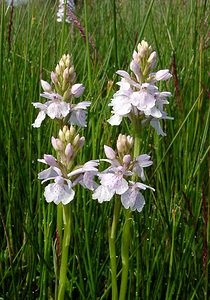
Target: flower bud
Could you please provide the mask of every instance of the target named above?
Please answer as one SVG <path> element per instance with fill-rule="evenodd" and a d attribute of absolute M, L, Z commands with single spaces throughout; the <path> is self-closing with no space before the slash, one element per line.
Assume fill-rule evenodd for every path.
<path fill-rule="evenodd" d="M 41 85 L 43 89 L 45 92 L 50 92 L 48 93 L 52 92 L 52 88 L 50 84 L 47 82 L 43 80 L 41 80 Z"/>
<path fill-rule="evenodd" d="M 69 54 L 67 54 L 65 61 L 66 68 L 67 66 L 69 68 L 71 64 L 71 58 Z"/>
<path fill-rule="evenodd" d="M 56 166 L 57 168 L 58 165 L 56 159 L 51 155 L 44 154 L 44 159 L 46 163 L 50 166 Z"/>
<path fill-rule="evenodd" d="M 59 65 L 58 63 L 55 69 L 55 71 L 56 75 L 60 75 L 61 74 L 61 70 Z"/>
<path fill-rule="evenodd" d="M 72 75 L 73 75 L 74 71 L 74 66 L 71 66 L 69 69 L 69 74 Z"/>
<path fill-rule="evenodd" d="M 124 164 L 129 165 L 129 164 L 131 161 L 131 155 L 127 154 L 129 155 L 125 155 L 123 158 L 123 160 Z"/>
<path fill-rule="evenodd" d="M 134 60 L 132 60 L 130 64 L 130 68 L 131 70 L 135 75 L 138 81 L 140 80 L 141 74 L 141 70 L 138 63 Z"/>
<path fill-rule="evenodd" d="M 71 92 L 76 98 L 81 96 L 83 94 L 85 87 L 81 84 L 74 84 L 71 89 Z"/>
<path fill-rule="evenodd" d="M 52 82 L 56 85 L 58 83 L 58 79 L 56 73 L 52 71 L 51 74 L 51 78 Z"/>
<path fill-rule="evenodd" d="M 67 57 L 66 54 L 63 54 L 61 60 L 62 58 L 62 60 L 64 63 Z"/>
<path fill-rule="evenodd" d="M 66 125 L 64 125 L 62 130 L 64 134 L 67 132 L 68 128 L 68 126 Z"/>
<path fill-rule="evenodd" d="M 126 144 L 126 136 L 121 134 L 119 134 L 117 141 L 117 149 L 119 153 L 123 153 L 124 152 L 126 147 L 125 148 Z"/>
<path fill-rule="evenodd" d="M 133 60 L 137 62 L 138 64 L 139 60 L 138 54 L 134 49 L 133 56 Z"/>
<path fill-rule="evenodd" d="M 59 133 L 58 135 L 60 140 L 64 142 L 65 142 L 65 134 L 64 133 L 60 128 Z"/>
<path fill-rule="evenodd" d="M 134 144 L 134 140 L 133 137 L 132 137 L 128 135 L 127 138 L 127 144 L 130 149 L 132 149 Z"/>
<path fill-rule="evenodd" d="M 164 69 L 166 70 L 161 70 L 156 73 L 155 75 L 155 79 L 158 81 L 163 80 L 167 80 L 171 77 L 173 76 L 170 74 L 168 69 Z"/>
<path fill-rule="evenodd" d="M 51 140 L 52 145 L 55 150 L 58 151 L 63 151 L 64 149 L 64 145 L 63 143 L 60 139 L 52 137 Z"/>
<path fill-rule="evenodd" d="M 138 44 L 137 48 L 138 50 L 138 55 L 141 57 L 139 58 L 144 58 L 146 55 L 149 49 L 149 46 L 147 42 L 143 40 L 142 41 L 142 42 Z"/>
<path fill-rule="evenodd" d="M 80 138 L 79 134 L 77 134 L 74 139 L 73 142 L 73 146 L 76 146 L 76 148 L 79 142 Z"/>
<path fill-rule="evenodd" d="M 72 84 L 73 83 L 74 83 L 76 79 L 76 72 L 72 72 L 74 73 L 72 74 L 70 79 Z"/>
<path fill-rule="evenodd" d="M 62 71 L 63 72 L 65 68 L 65 64 L 63 60 L 60 60 L 59 64 L 61 72 Z"/>
<path fill-rule="evenodd" d="M 69 69 L 67 68 L 66 67 L 63 73 L 63 77 L 64 81 L 68 81 L 69 77 Z"/>
<path fill-rule="evenodd" d="M 85 137 L 81 137 L 79 140 L 78 145 L 78 149 L 81 149 L 84 145 L 85 141 Z"/>
<path fill-rule="evenodd" d="M 156 63 L 157 54 L 154 50 L 150 55 L 147 61 L 150 66 L 150 68 L 154 68 L 154 67 Z"/>
<path fill-rule="evenodd" d="M 68 160 L 72 157 L 74 152 L 73 149 L 72 145 L 69 143 L 68 143 L 65 149 L 65 155 L 67 156 Z"/>
<path fill-rule="evenodd" d="M 104 146 L 104 150 L 107 158 L 112 160 L 115 159 L 116 155 L 115 151 L 110 147 L 105 145 Z"/>
<path fill-rule="evenodd" d="M 70 127 L 70 136 L 73 137 L 75 136 L 76 130 L 73 126 L 72 124 Z"/>

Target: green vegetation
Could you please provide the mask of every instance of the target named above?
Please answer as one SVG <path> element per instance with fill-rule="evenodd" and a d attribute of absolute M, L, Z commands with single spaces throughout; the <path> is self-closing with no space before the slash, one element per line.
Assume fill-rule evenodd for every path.
<path fill-rule="evenodd" d="M 56 233 L 56 207 L 53 203 L 47 204 L 43 195 L 43 187 L 36 177 L 41 167 L 37 160 L 45 153 L 53 153 L 50 143 L 51 135 L 56 133 L 53 121 L 47 118 L 40 129 L 31 128 L 38 111 L 30 104 L 39 100 L 40 86 L 40 77 L 50 82 L 50 73 L 54 68 L 63 53 L 71 53 L 73 58 L 78 80 L 87 87 L 82 99 L 93 101 L 88 116 L 88 126 L 83 133 L 86 138 L 86 143 L 81 155 L 82 162 L 104 156 L 103 149 L 104 143 L 115 148 L 116 138 L 119 133 L 130 133 L 129 122 L 122 121 L 122 126 L 113 127 L 106 122 L 111 113 L 108 104 L 116 88 L 118 77 L 115 73 L 118 69 L 128 69 L 133 50 L 138 42 L 145 38 L 158 53 L 158 67 L 162 69 L 169 68 L 173 76 L 165 85 L 166 90 L 171 91 L 173 95 L 167 108 L 168 112 L 175 120 L 164 122 L 164 131 L 168 134 L 164 138 L 157 136 L 152 128 L 142 133 L 141 153 L 149 153 L 154 163 L 152 167 L 146 170 L 147 183 L 157 189 L 154 193 L 149 191 L 145 192 L 146 205 L 141 213 L 133 212 L 133 222 L 130 227 L 131 243 L 128 295 L 127 299 L 168 299 L 203 299 L 208 300 L 209 280 L 210 234 L 210 157 L 209 122 L 210 114 L 207 60 L 209 31 L 207 18 L 210 12 L 207 1 L 181 0 L 152 0 L 148 1 L 136 0 L 99 0 L 77 1 L 77 15 L 86 33 L 89 32 L 95 44 L 95 49 L 89 44 L 85 43 L 77 27 L 68 24 L 64 26 L 56 21 L 56 5 L 51 1 L 39 1 L 15 8 L 11 19 L 11 8 L 7 9 L 1 0 L 0 51 L 0 140 L 1 144 L 0 177 L 1 200 L 0 213 L 1 250 L 0 255 L 0 299 L 53 299 L 56 287 L 58 255 L 54 244 L 59 243 Z M 112 221 L 114 202 L 99 204 L 92 199 L 89 191 L 78 189 L 77 196 L 72 203 L 71 210 L 72 219 L 71 238 L 67 273 L 68 281 L 65 299 L 111 299 L 111 279 L 109 259 L 108 228 Z M 120 255 L 120 238 L 124 221 L 124 215 L 121 210 L 117 233 L 116 252 Z M 121 264 L 119 255 L 117 259 L 118 277 Z"/>

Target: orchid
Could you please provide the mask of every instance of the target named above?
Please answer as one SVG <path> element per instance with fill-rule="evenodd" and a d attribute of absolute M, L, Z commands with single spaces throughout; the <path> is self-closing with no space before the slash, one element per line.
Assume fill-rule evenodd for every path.
<path fill-rule="evenodd" d="M 75 99 L 80 97 L 83 93 L 85 88 L 82 83 L 75 83 L 76 73 L 75 73 L 73 64 L 72 64 L 70 55 L 63 55 L 59 63 L 55 68 L 55 72 L 51 72 L 51 76 L 52 84 L 48 83 L 47 81 L 41 80 L 41 85 L 44 91 L 39 95 L 44 98 L 48 100 L 44 103 L 38 102 L 33 102 L 34 107 L 39 109 L 38 115 L 35 121 L 32 125 L 33 127 L 38 128 L 40 127 L 44 119 L 48 116 L 52 119 L 59 119 L 64 121 L 64 123 L 67 123 L 81 127 L 86 127 L 86 121 L 87 109 L 92 102 L 86 101 L 75 103 Z"/>
<path fill-rule="evenodd" d="M 97 160 L 88 161 L 84 165 L 80 166 L 72 167 L 74 166 L 73 162 L 78 151 L 83 147 L 84 143 L 84 137 L 80 137 L 76 132 L 73 126 L 70 127 L 64 126 L 62 130 L 59 131 L 59 137 L 57 138 L 52 137 L 51 141 L 54 148 L 58 155 L 59 159 L 56 159 L 54 156 L 45 154 L 43 159 L 38 159 L 38 161 L 45 164 L 50 167 L 40 172 L 38 176 L 42 184 L 53 179 L 54 183 L 49 183 L 45 188 L 44 196 L 47 202 L 53 202 L 56 204 L 62 203 L 64 206 L 73 200 L 75 195 L 74 187 L 79 184 L 88 189 L 93 190 L 97 187 L 97 183 L 93 179 L 98 172 L 98 168 L 99 161 Z"/>
<path fill-rule="evenodd" d="M 114 94 L 109 105 L 112 107 L 112 115 L 108 122 L 112 125 L 119 125 L 122 121 L 123 117 L 127 117 L 132 121 L 133 118 L 140 120 L 140 124 L 144 125 L 147 121 L 155 128 L 157 133 L 161 135 L 165 135 L 160 125 L 160 119 L 174 119 L 167 116 L 167 113 L 163 111 L 163 105 L 168 104 L 167 97 L 171 96 L 171 93 L 167 92 L 159 92 L 156 82 L 168 80 L 172 76 L 168 69 L 156 71 L 152 73 L 151 70 L 155 67 L 156 61 L 156 52 L 151 50 L 151 46 L 148 46 L 147 42 L 143 41 L 138 46 L 138 52 L 134 51 L 133 55 L 133 59 L 130 64 L 130 68 L 133 74 L 133 76 L 123 70 L 118 70 L 116 73 L 121 76 L 121 80 L 117 83 L 121 88 Z"/>
<path fill-rule="evenodd" d="M 150 156 L 146 154 L 141 155 L 134 158 L 128 153 L 132 146 L 128 143 L 133 142 L 130 136 L 126 137 L 127 136 L 120 135 L 118 139 L 117 148 L 117 152 L 110 147 L 106 145 L 104 147 L 106 158 L 101 160 L 109 163 L 110 165 L 107 169 L 97 174 L 100 184 L 95 190 L 92 197 L 94 199 L 101 203 L 105 201 L 110 201 L 113 197 L 116 194 L 121 196 L 121 203 L 126 209 L 131 208 L 131 210 L 136 210 L 141 211 L 144 205 L 145 201 L 143 195 L 139 191 L 140 189 L 144 190 L 148 188 L 154 191 L 154 189 L 140 182 L 134 182 L 129 180 L 129 178 L 140 178 L 145 181 L 144 168 L 152 165 L 152 161 L 150 160 Z"/>
<path fill-rule="evenodd" d="M 46 115 L 47 115 L 52 119 L 62 119 L 68 115 L 70 111 L 70 105 L 64 101 L 62 97 L 58 94 L 52 93 L 45 93 L 40 95 L 44 97 L 51 100 L 44 103 L 37 102 L 33 103 L 34 107 L 40 109 L 40 111 L 35 121 L 32 125 L 32 126 L 36 128 L 40 127 L 43 120 L 45 119 Z"/>
<path fill-rule="evenodd" d="M 47 169 L 43 171 L 38 174 L 38 178 L 43 181 L 41 182 L 43 183 L 49 180 L 54 180 L 54 183 L 51 183 L 46 186 L 45 189 L 44 195 L 47 202 L 55 202 L 53 203 L 58 204 L 61 202 L 65 205 L 69 203 L 69 202 L 73 200 L 75 193 L 72 188 L 72 182 L 67 178 L 65 176 L 59 165 L 58 161 L 52 156 L 50 155 L 44 155 L 44 159 L 37 160 L 48 165 L 51 166 Z"/>

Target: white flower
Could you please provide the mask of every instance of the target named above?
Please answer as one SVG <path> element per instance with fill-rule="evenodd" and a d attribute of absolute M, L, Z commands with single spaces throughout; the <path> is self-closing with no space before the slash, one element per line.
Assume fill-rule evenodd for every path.
<path fill-rule="evenodd" d="M 45 189 L 44 195 L 47 202 L 53 202 L 56 204 L 63 203 L 64 205 L 69 203 L 69 202 L 73 200 L 75 193 L 73 189 L 72 188 L 72 182 L 68 179 L 63 177 L 62 171 L 59 167 L 57 160 L 51 155 L 44 155 L 44 159 L 39 159 L 40 162 L 47 164 L 51 167 L 43 171 L 38 174 L 38 178 L 43 181 L 40 183 L 43 183 L 49 180 L 54 180 L 54 183 L 51 183 L 46 186 Z"/>
<path fill-rule="evenodd" d="M 48 101 L 43 104 L 39 102 L 31 103 L 35 106 L 34 107 L 39 109 L 40 111 L 35 121 L 32 125 L 32 126 L 37 128 L 41 126 L 42 122 L 45 118 L 47 114 L 51 119 L 61 119 L 67 116 L 70 110 L 70 106 L 68 103 L 64 102 L 62 97 L 58 94 L 45 92 L 41 94 L 41 96 L 50 100 L 51 101 Z"/>
<path fill-rule="evenodd" d="M 86 188 L 90 190 L 93 190 L 97 188 L 97 183 L 93 180 L 94 176 L 98 174 L 98 170 L 97 167 L 99 163 L 98 160 L 93 160 L 86 162 L 84 165 L 79 168 L 76 169 L 69 173 L 68 176 L 70 178 L 79 175 L 73 182 L 73 186 L 74 186 L 78 183 L 82 185 L 85 189 Z"/>
<path fill-rule="evenodd" d="M 97 175 L 99 176 L 101 185 L 97 188 L 93 194 L 93 199 L 97 199 L 101 203 L 104 201 L 110 201 L 114 194 L 122 195 L 128 188 L 128 182 L 122 177 L 125 176 L 132 175 L 132 173 L 127 171 L 125 167 L 123 166 L 118 166 L 116 167 L 111 167 L 99 174 Z M 110 160 L 106 160 L 104 161 L 108 161 Z M 115 161 L 114 164 L 116 164 Z"/>
<path fill-rule="evenodd" d="M 130 68 L 132 72 L 132 75 L 123 70 L 118 70 L 116 73 L 121 76 L 121 80 L 117 83 L 121 88 L 114 94 L 109 105 L 112 107 L 112 115 L 108 121 L 112 125 L 120 125 L 124 117 L 128 117 L 131 121 L 135 123 L 139 121 L 143 124 L 150 123 L 156 130 L 158 134 L 164 135 L 164 134 L 160 126 L 160 119 L 171 119 L 163 110 L 163 106 L 169 102 L 165 99 L 170 96 L 170 92 L 159 92 L 158 87 L 154 84 L 159 81 L 167 80 L 172 76 L 168 69 L 162 70 L 152 73 L 150 73 L 156 63 L 157 53 L 149 46 L 147 42 L 143 40 L 142 42 L 138 44 L 138 52 L 134 51 L 133 54 L 133 58 L 130 64 Z M 145 116 L 145 120 L 141 120 L 144 118 Z"/>
<path fill-rule="evenodd" d="M 120 195 L 122 204 L 126 209 L 136 210 L 141 211 L 145 203 L 144 196 L 138 191 L 141 189 L 145 190 L 147 188 L 154 189 L 142 183 L 138 182 L 128 181 L 126 177 L 136 176 L 140 177 L 143 181 L 145 178 L 143 168 L 150 166 L 153 162 L 150 160 L 150 156 L 146 154 L 140 155 L 133 159 L 130 154 L 127 154 L 122 157 L 118 157 L 118 154 L 112 148 L 105 145 L 104 148 L 107 159 L 101 159 L 101 161 L 109 162 L 112 165 L 97 175 L 100 181 L 100 185 L 96 188 L 91 198 L 98 200 L 99 204 L 105 201 L 110 201 L 115 194 Z"/>
<path fill-rule="evenodd" d="M 132 105 L 136 107 L 140 111 L 145 112 L 148 110 L 149 110 L 155 106 L 156 99 L 155 99 L 154 95 L 154 91 L 158 90 L 157 89 L 156 87 L 147 83 L 143 83 L 145 84 L 142 84 L 141 90 L 137 92 L 133 92 L 130 97 Z"/>
<path fill-rule="evenodd" d="M 146 185 L 139 182 L 134 183 L 136 182 L 129 181 L 130 186 L 129 187 L 129 188 L 125 193 L 121 195 L 121 200 L 122 204 L 126 209 L 130 208 L 133 211 L 138 210 L 136 211 L 141 212 L 145 204 L 145 200 L 143 195 L 142 194 L 139 190 L 141 189 L 146 190 L 146 188 L 148 188 L 154 191 L 154 189 Z"/>
<path fill-rule="evenodd" d="M 142 154 L 142 155 L 136 157 L 135 161 L 134 162 L 134 169 L 135 171 L 138 175 L 144 182 L 145 178 L 143 167 L 144 168 L 152 165 L 154 163 L 150 160 L 150 156 L 146 154 Z"/>
<path fill-rule="evenodd" d="M 91 102 L 87 101 L 84 101 L 72 106 L 70 110 L 70 118 L 69 120 L 70 124 L 74 125 L 78 125 L 80 127 L 86 127 L 86 117 L 87 113 L 86 108 L 90 106 Z"/>
<path fill-rule="evenodd" d="M 92 196 L 92 199 L 98 200 L 99 203 L 101 203 L 105 201 L 110 201 L 113 196 L 114 196 L 114 192 L 107 187 L 102 185 L 100 185 L 94 192 Z"/>
<path fill-rule="evenodd" d="M 134 81 L 126 71 L 122 70 L 118 70 L 116 73 L 119 75 L 127 82 L 133 87 L 137 87 L 135 88 L 140 89 L 141 87 L 141 86 L 138 82 Z M 138 76 L 137 74 L 136 76 Z"/>
<path fill-rule="evenodd" d="M 35 106 L 33 107 L 40 109 L 40 112 L 39 112 L 37 117 L 35 121 L 32 125 L 34 128 L 38 128 L 40 127 L 42 122 L 45 118 L 46 116 L 47 106 L 48 105 L 44 104 L 38 102 L 34 102 L 36 103 L 31 103 Z"/>
<path fill-rule="evenodd" d="M 123 79 L 119 84 L 120 86 L 120 90 L 114 94 L 110 104 L 108 105 L 111 106 L 112 106 L 112 110 L 113 116 L 107 121 L 112 125 L 119 125 L 121 122 L 123 117 L 128 115 L 131 111 L 132 110 L 132 106 L 130 97 L 133 92 L 131 88 L 130 90 L 130 84 L 124 81 Z"/>
<path fill-rule="evenodd" d="M 150 116 L 150 125 L 156 130 L 157 134 L 162 136 L 166 136 L 161 127 L 160 122 L 161 119 L 168 119 L 173 120 L 173 117 L 169 117 L 165 111 L 163 111 L 164 107 L 163 106 L 169 103 L 166 99 L 166 98 L 171 96 L 171 93 L 169 92 L 158 92 L 154 95 L 156 99 L 155 107 L 153 107 L 148 115 L 145 114 L 146 118 Z M 143 123 L 147 120 L 143 120 L 142 123 Z"/>
<path fill-rule="evenodd" d="M 62 203 L 64 205 L 68 204 L 70 202 L 74 199 L 75 193 L 75 191 L 71 188 L 72 186 L 72 184 L 70 180 L 65 179 L 62 177 L 56 177 L 55 179 L 55 183 L 51 183 L 46 186 L 45 188 L 44 195 L 47 202 L 53 202 L 58 205 L 60 203 Z"/>

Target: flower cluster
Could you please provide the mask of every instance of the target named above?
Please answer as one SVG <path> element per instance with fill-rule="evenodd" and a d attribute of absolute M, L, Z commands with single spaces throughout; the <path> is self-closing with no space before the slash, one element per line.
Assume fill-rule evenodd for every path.
<path fill-rule="evenodd" d="M 135 119 L 141 120 L 142 125 L 150 122 L 151 126 L 156 129 L 157 133 L 163 136 L 165 135 L 160 125 L 160 119 L 171 119 L 164 110 L 164 105 L 169 103 L 167 98 L 171 96 L 171 93 L 166 91 L 162 92 L 159 91 L 156 82 L 168 80 L 172 76 L 167 69 L 165 70 L 160 70 L 156 73 L 152 71 L 156 64 L 156 52 L 143 40 L 138 46 L 138 52 L 134 51 L 132 60 L 130 64 L 130 68 L 133 75 L 129 75 L 126 71 L 118 70 L 117 74 L 121 76 L 121 80 L 117 84 L 121 87 L 114 95 L 109 106 L 112 106 L 112 115 L 108 122 L 112 125 L 119 125 L 124 117 L 128 117 L 131 121 Z"/>
<path fill-rule="evenodd" d="M 44 159 L 39 159 L 39 161 L 43 163 L 48 165 L 49 167 L 38 174 L 38 177 L 43 183 L 49 180 L 53 180 L 55 182 L 48 184 L 45 188 L 44 196 L 47 202 L 53 202 L 58 205 L 60 202 L 65 205 L 74 199 L 75 193 L 73 187 L 78 183 L 84 187 L 92 190 L 97 186 L 93 179 L 94 175 L 98 173 L 97 165 L 98 167 L 98 161 L 90 161 L 86 162 L 83 166 L 78 167 L 74 167 L 75 158 L 78 152 L 83 146 L 85 141 L 84 137 L 80 137 L 76 132 L 75 128 L 72 126 L 69 128 L 68 126 L 64 126 L 62 130 L 59 131 L 59 137 L 57 138 L 52 137 L 51 141 L 53 147 L 57 153 L 57 159 L 50 155 L 44 155 Z"/>
<path fill-rule="evenodd" d="M 106 201 L 110 201 L 114 194 L 120 195 L 122 204 L 126 209 L 130 208 L 131 210 L 141 212 L 145 203 L 145 200 L 140 190 L 145 190 L 148 188 L 154 190 L 153 188 L 146 185 L 141 182 L 133 180 L 139 178 L 144 181 L 145 179 L 144 172 L 144 168 L 152 165 L 152 162 L 147 154 L 140 155 L 135 158 L 133 158 L 131 154 L 133 146 L 133 137 L 127 136 L 120 134 L 117 141 L 117 153 L 110 147 L 105 145 L 104 147 L 106 158 L 101 160 L 110 163 L 110 167 L 99 173 L 97 175 L 100 181 L 100 185 L 96 188 L 93 194 L 93 199 L 97 199 L 99 203 Z M 130 177 L 132 180 L 129 180 Z"/>
<path fill-rule="evenodd" d="M 76 78 L 76 74 L 69 54 L 66 55 L 64 54 L 59 62 L 56 67 L 54 72 L 51 72 L 51 76 L 52 84 L 51 84 L 41 79 L 41 84 L 44 92 L 39 95 L 42 97 L 48 99 L 48 101 L 44 103 L 36 102 L 33 103 L 34 107 L 39 109 L 40 111 L 35 121 L 32 126 L 37 128 L 41 126 L 42 121 L 45 119 L 46 115 L 53 119 L 64 119 L 68 123 L 82 127 L 86 127 L 86 109 L 92 104 L 88 101 L 84 101 L 79 103 L 73 103 L 74 98 L 80 97 L 83 93 L 85 88 L 81 83 L 75 83 Z"/>
<path fill-rule="evenodd" d="M 58 22 L 62 22 L 64 18 L 64 15 L 66 15 L 66 20 L 64 20 L 68 23 L 71 23 L 72 20 L 70 16 L 70 12 L 74 12 L 75 10 L 75 5 L 74 0 L 60 0 L 59 3 L 59 7 L 57 13 L 57 20 Z"/>

